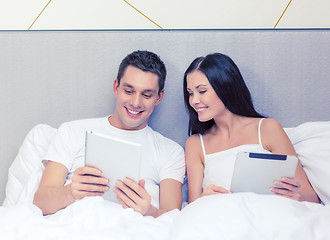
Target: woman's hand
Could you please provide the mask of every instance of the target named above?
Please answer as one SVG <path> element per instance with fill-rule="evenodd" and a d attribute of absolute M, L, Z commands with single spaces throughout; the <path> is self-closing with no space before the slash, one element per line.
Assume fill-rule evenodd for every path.
<path fill-rule="evenodd" d="M 222 187 L 211 184 L 212 185 L 210 185 L 203 191 L 202 196 L 213 195 L 213 194 L 226 193 L 230 193 L 232 192 Z"/>
<path fill-rule="evenodd" d="M 292 199 L 296 200 L 300 200 L 301 196 L 301 185 L 299 181 L 293 178 L 282 177 L 281 181 L 274 181 L 274 183 L 275 187 L 271 187 L 271 191 L 276 194 L 282 196 Z"/>
<path fill-rule="evenodd" d="M 150 211 L 152 207 L 151 204 L 151 197 L 147 192 L 144 187 L 145 185 L 145 180 L 140 180 L 138 184 L 132 180 L 128 178 L 126 178 L 122 181 L 118 180 L 117 182 L 116 180 L 116 186 L 113 191 L 114 191 L 119 202 L 122 206 L 124 208 L 131 208 L 140 213 L 143 215 L 150 215 L 149 211 Z"/>

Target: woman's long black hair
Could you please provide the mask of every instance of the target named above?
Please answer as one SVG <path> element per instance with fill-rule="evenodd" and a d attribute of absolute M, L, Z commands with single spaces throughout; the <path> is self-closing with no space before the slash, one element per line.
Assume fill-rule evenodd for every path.
<path fill-rule="evenodd" d="M 253 105 L 251 95 L 238 68 L 231 58 L 221 53 L 213 53 L 215 54 L 210 54 L 204 57 L 198 57 L 189 66 L 184 75 L 184 79 L 183 88 L 185 104 L 189 113 L 188 136 L 197 133 L 203 134 L 207 130 L 215 123 L 213 119 L 205 122 L 201 122 L 198 120 L 198 116 L 195 110 L 189 105 L 189 94 L 187 91 L 187 75 L 197 70 L 205 74 L 212 87 L 227 109 L 233 113 L 241 116 L 252 117 L 264 117 L 255 110 Z"/>

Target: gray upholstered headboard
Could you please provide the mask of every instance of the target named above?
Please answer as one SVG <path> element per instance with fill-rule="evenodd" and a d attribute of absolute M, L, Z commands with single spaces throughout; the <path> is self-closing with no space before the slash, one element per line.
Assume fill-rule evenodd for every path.
<path fill-rule="evenodd" d="M 260 113 L 277 119 L 286 127 L 292 127 L 307 121 L 315 121 L 330 120 L 330 78 L 330 30 L 217 30 L 173 31 L 0 31 L 0 106 L 1 111 L 0 126 L 0 161 L 1 165 L 0 176 L 0 202 L 4 200 L 8 168 L 12 162 L 27 132 L 37 123 L 46 123 L 57 128 L 61 122 L 82 118 L 106 116 L 114 109 L 112 89 L 112 83 L 116 75 L 118 66 L 123 57 L 137 49 L 150 50 L 158 53 L 167 66 L 168 74 L 164 99 L 161 105 L 157 107 L 150 121 L 152 127 L 183 145 L 187 136 L 187 115 L 184 107 L 182 93 L 182 77 L 185 70 L 194 58 L 213 52 L 221 52 L 230 56 L 239 67 L 251 91 L 256 108 Z"/>

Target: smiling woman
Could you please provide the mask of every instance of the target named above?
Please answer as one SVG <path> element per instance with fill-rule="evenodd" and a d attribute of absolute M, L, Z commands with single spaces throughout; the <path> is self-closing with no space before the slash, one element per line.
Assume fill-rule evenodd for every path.
<path fill-rule="evenodd" d="M 255 110 L 250 93 L 236 64 L 226 55 L 219 53 L 216 53 L 197 58 L 190 64 L 184 75 L 184 99 L 189 112 L 189 137 L 186 142 L 186 164 L 187 168 L 189 203 L 202 196 L 224 193 L 230 193 L 229 189 L 232 178 L 236 155 L 240 152 L 274 153 L 288 155 L 296 155 L 294 148 L 279 122 L 274 119 L 266 119 Z M 274 179 L 274 186 L 269 186 L 272 192 L 278 195 L 302 201 L 319 202 L 319 198 L 310 184 L 300 162 L 298 162 L 294 179 L 285 176 L 280 180 Z"/>
<path fill-rule="evenodd" d="M 200 71 L 195 71 L 188 75 L 187 76 L 187 91 L 189 95 L 189 102 L 191 107 L 197 112 L 198 116 L 199 122 L 205 122 L 211 120 L 213 117 L 212 113 L 215 114 L 220 114 L 226 109 L 224 105 L 212 87 L 210 83 L 204 73 Z"/>

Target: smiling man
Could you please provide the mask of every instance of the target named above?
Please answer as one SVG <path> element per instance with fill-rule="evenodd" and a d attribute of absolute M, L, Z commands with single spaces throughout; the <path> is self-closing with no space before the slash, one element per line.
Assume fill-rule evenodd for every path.
<path fill-rule="evenodd" d="M 184 152 L 181 146 L 151 129 L 148 125 L 148 120 L 154 109 L 161 101 L 163 97 L 166 72 L 165 65 L 156 54 L 148 51 L 135 51 L 124 58 L 119 67 L 118 75 L 113 84 L 113 88 L 116 99 L 116 106 L 113 115 L 100 118 L 78 120 L 62 124 L 51 142 L 45 157 L 47 164 L 38 189 L 34 197 L 34 204 L 40 208 L 44 215 L 51 214 L 66 207 L 74 202 L 87 196 L 100 196 L 109 190 L 109 184 L 115 185 L 114 191 L 120 204 L 125 208 L 132 208 L 141 214 L 156 217 L 163 213 L 176 208 L 180 209 L 182 200 L 182 193 L 181 188 L 185 172 Z M 142 144 L 141 180 L 138 184 L 127 178 L 122 181 L 116 181 L 103 177 L 100 169 L 84 166 L 85 138 L 86 131 L 93 131 L 117 137 Z"/>

